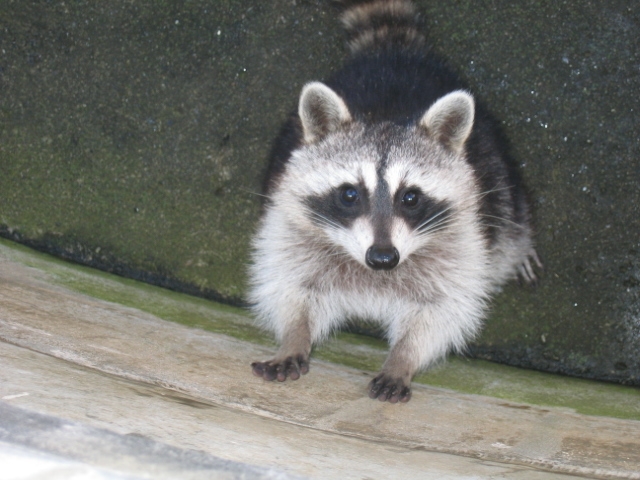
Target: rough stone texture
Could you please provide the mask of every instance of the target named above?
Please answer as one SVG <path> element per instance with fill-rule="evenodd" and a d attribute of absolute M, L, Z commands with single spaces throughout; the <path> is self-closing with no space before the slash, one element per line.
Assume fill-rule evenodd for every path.
<path fill-rule="evenodd" d="M 237 303 L 242 297 L 248 240 L 259 211 L 257 192 L 269 144 L 305 81 L 324 77 L 344 56 L 339 26 L 328 1 L 272 1 L 108 2 L 27 2 L 14 0 L 0 3 L 0 231 L 4 235 L 80 262 L 178 289 Z M 640 42 L 638 13 L 630 1 L 542 3 L 531 0 L 519 2 L 437 2 L 419 1 L 433 43 L 501 119 L 535 202 L 539 249 L 547 267 L 542 285 L 534 291 L 510 287 L 499 297 L 482 337 L 471 347 L 474 355 L 522 366 L 640 385 L 640 196 L 639 131 Z"/>

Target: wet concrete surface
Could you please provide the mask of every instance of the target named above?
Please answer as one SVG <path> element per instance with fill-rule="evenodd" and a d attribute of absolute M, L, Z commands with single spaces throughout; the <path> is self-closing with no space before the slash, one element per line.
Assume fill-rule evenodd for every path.
<path fill-rule="evenodd" d="M 49 455 L 56 466 L 62 462 L 144 478 L 161 478 L 181 470 L 196 479 L 201 468 L 219 478 L 255 478 L 241 470 L 220 471 L 220 459 L 239 463 L 257 475 L 287 474 L 318 478 L 564 478 L 571 475 L 589 478 L 640 478 L 640 421 L 577 414 L 573 409 L 519 403 L 416 384 L 413 398 L 407 405 L 391 405 L 368 399 L 365 388 L 373 372 L 315 360 L 310 373 L 295 383 L 266 383 L 250 374 L 249 361 L 272 355 L 273 347 L 167 321 L 138 309 L 102 300 L 57 285 L 55 279 L 64 269 L 51 273 L 42 257 L 2 244 L 0 250 L 0 398 L 3 403 L 0 418 L 0 453 L 16 463 L 33 455 Z M 62 425 L 44 435 L 32 435 L 43 425 Z M 163 464 L 149 453 L 172 452 Z M 32 439 L 49 437 L 49 443 Z"/>

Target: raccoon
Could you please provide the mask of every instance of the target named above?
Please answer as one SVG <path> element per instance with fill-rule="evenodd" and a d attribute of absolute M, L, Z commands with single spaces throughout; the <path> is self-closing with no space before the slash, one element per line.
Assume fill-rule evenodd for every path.
<path fill-rule="evenodd" d="M 308 372 L 311 348 L 352 317 L 380 323 L 391 346 L 382 370 L 368 385 L 369 397 L 393 403 L 410 401 L 412 376 L 452 351 L 460 352 L 479 330 L 491 296 L 507 280 L 519 276 L 528 283 L 536 280 L 535 266 L 542 267 L 533 246 L 530 207 L 517 173 L 510 162 L 495 122 L 477 103 L 456 75 L 427 46 L 414 5 L 408 0 L 342 1 L 342 20 L 349 39 L 350 60 L 327 81 L 306 83 L 301 93 L 297 112 L 291 116 L 274 145 L 264 184 L 265 206 L 253 244 L 249 301 L 260 324 L 275 334 L 281 346 L 273 359 L 251 363 L 254 374 L 267 380 L 295 380 Z"/>

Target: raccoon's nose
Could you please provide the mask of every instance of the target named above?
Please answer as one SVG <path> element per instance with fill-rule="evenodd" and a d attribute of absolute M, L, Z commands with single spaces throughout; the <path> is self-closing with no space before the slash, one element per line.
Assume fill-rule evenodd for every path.
<path fill-rule="evenodd" d="M 379 247 L 374 245 L 369 248 L 366 253 L 366 262 L 368 266 L 375 270 L 381 270 L 379 269 L 389 270 L 394 268 L 399 262 L 399 253 L 395 247 Z"/>

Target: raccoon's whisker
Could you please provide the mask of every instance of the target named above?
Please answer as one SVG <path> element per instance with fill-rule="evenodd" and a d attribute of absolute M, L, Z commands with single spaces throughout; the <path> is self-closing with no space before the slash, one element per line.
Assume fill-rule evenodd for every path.
<path fill-rule="evenodd" d="M 317 221 L 318 219 L 319 224 L 331 229 L 338 229 L 339 227 L 339 225 L 333 222 L 332 222 L 318 218 Z"/>
<path fill-rule="evenodd" d="M 422 226 L 417 229 L 419 235 L 425 235 L 430 233 L 437 229 L 443 228 L 451 223 L 453 221 L 448 217 L 440 219 L 434 223 L 429 224 L 429 221 L 422 224 Z"/>
<path fill-rule="evenodd" d="M 418 229 L 418 233 L 425 233 L 444 224 L 447 224 L 451 222 L 451 219 L 448 217 L 444 217 L 434 222 L 423 224 L 423 226 L 422 227 Z"/>
<path fill-rule="evenodd" d="M 419 225 L 415 230 L 420 231 L 426 227 L 438 217 L 442 215 L 445 212 L 443 211 L 430 217 Z"/>
<path fill-rule="evenodd" d="M 419 231 L 419 232 L 427 226 L 437 218 L 444 214 L 448 211 L 452 209 L 454 207 L 449 207 L 433 215 L 426 220 L 418 226 L 415 230 Z M 445 218 L 440 220 L 447 220 L 446 216 Z"/>
<path fill-rule="evenodd" d="M 423 232 L 420 232 L 419 236 L 422 237 L 432 236 L 433 234 L 442 230 L 443 230 L 449 226 L 446 224 L 441 224 Z"/>
<path fill-rule="evenodd" d="M 519 228 L 524 228 L 522 225 L 515 222 L 509 219 L 502 217 L 495 216 L 486 214 L 481 214 L 482 217 L 484 217 L 496 219 L 509 223 Z"/>
<path fill-rule="evenodd" d="M 321 214 L 313 210 L 309 209 L 307 209 L 308 212 L 321 223 L 328 227 L 339 229 L 340 225 L 332 220 Z"/>
<path fill-rule="evenodd" d="M 488 194 L 500 191 L 507 190 L 514 188 L 514 186 L 513 185 L 509 185 L 505 187 L 491 189 L 480 193 L 476 195 L 476 198 L 482 198 Z"/>
<path fill-rule="evenodd" d="M 320 218 L 315 218 L 316 223 L 317 225 L 326 227 L 332 229 L 336 228 L 337 227 L 333 224 L 329 222 L 324 219 Z"/>
<path fill-rule="evenodd" d="M 268 195 L 265 195 L 260 193 L 245 189 L 245 188 L 240 187 L 240 190 L 244 191 L 245 193 L 249 193 L 249 194 L 258 196 L 269 199 L 272 198 Z"/>
<path fill-rule="evenodd" d="M 431 237 L 446 230 L 448 226 L 448 225 L 445 224 L 437 228 L 430 230 L 425 233 L 421 233 L 420 235 L 423 236 L 427 236 Z"/>
<path fill-rule="evenodd" d="M 424 230 L 425 226 L 427 226 L 437 218 L 444 214 L 453 208 L 453 206 L 451 206 L 433 215 L 426 220 L 415 229 L 417 231 L 420 233 L 428 233 L 429 230 Z M 506 190 L 513 188 L 513 186 L 505 186 L 507 187 L 496 188 L 482 192 L 474 196 L 475 199 L 479 199 L 489 194 L 497 191 Z M 473 206 L 472 204 L 467 208 L 472 208 Z"/>

